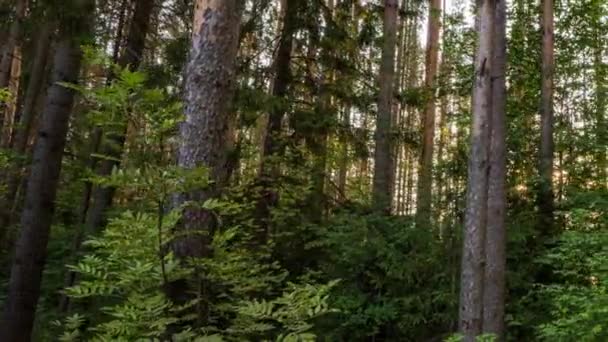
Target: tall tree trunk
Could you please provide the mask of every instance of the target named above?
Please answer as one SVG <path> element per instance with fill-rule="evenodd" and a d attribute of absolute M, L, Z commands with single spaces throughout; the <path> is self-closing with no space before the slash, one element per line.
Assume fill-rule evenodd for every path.
<path fill-rule="evenodd" d="M 52 31 L 50 24 L 45 24 L 38 34 L 34 58 L 30 71 L 30 79 L 25 93 L 25 97 L 23 107 L 16 130 L 13 149 L 17 155 L 23 155 L 25 152 L 33 121 L 35 114 L 35 106 L 38 101 L 39 95 L 44 79 L 51 39 Z M 8 248 L 11 243 L 5 239 L 12 240 L 7 234 L 6 228 L 11 225 L 11 208 L 16 199 L 16 196 L 22 176 L 23 164 L 19 164 L 7 172 L 6 191 L 1 200 L 0 215 L 0 246 Z"/>
<path fill-rule="evenodd" d="M 23 24 L 25 17 L 28 4 L 28 0 L 17 0 L 15 6 L 15 18 L 10 28 L 9 34 L 1 52 L 0 59 L 0 88 L 8 88 L 10 84 L 12 67 L 15 63 L 15 58 L 20 57 L 15 55 L 15 52 L 20 52 L 24 25 Z M 4 127 L 10 124 L 3 116 L 0 122 L 0 129 L 4 135 L 5 131 Z M 1 104 L 0 109 L 4 112 L 6 106 Z M 15 92 L 14 97 L 18 96 Z"/>
<path fill-rule="evenodd" d="M 351 115 L 352 107 L 348 106 L 343 110 L 342 125 L 343 130 L 340 141 L 340 155 L 338 163 L 338 190 L 341 196 L 346 196 L 346 191 L 348 172 L 350 162 L 348 154 L 349 150 L 349 143 L 348 136 L 351 131 L 352 133 L 351 120 Z M 352 25 L 352 30 L 355 34 L 359 34 L 359 27 L 357 18 L 358 12 L 358 0 L 352 2 L 350 13 L 350 17 Z M 357 53 L 354 53 L 349 56 L 352 61 L 356 61 L 357 57 Z"/>
<path fill-rule="evenodd" d="M 282 128 L 283 119 L 286 111 L 286 105 L 285 100 L 291 80 L 291 64 L 293 41 L 293 36 L 295 29 L 295 21 L 297 13 L 298 0 L 282 0 L 280 4 L 282 22 L 280 26 L 280 38 L 274 62 L 274 78 L 272 82 L 272 95 L 278 102 L 269 112 L 263 144 L 258 178 L 261 184 L 261 191 L 260 198 L 257 204 L 256 213 L 262 241 L 266 238 L 270 215 L 270 208 L 276 204 L 277 195 L 270 184 L 280 175 L 279 166 L 275 158 L 279 157 L 283 149 Z"/>
<path fill-rule="evenodd" d="M 471 147 L 469 159 L 469 163 L 462 259 L 459 328 L 464 335 L 466 342 L 472 342 L 482 332 L 483 308 L 484 251 L 487 210 L 488 160 L 489 127 L 490 123 L 492 60 L 495 0 L 478 0 L 478 43 L 475 61 L 475 74 L 473 96 L 471 139 Z"/>
<path fill-rule="evenodd" d="M 344 108 L 342 115 L 342 131 L 340 138 L 340 148 L 338 164 L 338 177 L 337 186 L 339 194 L 339 197 L 346 195 L 346 189 L 348 172 L 349 160 L 348 152 L 349 150 L 349 144 L 347 134 L 350 130 L 350 115 L 351 109 L 351 107 Z"/>
<path fill-rule="evenodd" d="M 425 108 L 423 119 L 422 151 L 421 151 L 418 181 L 416 222 L 419 227 L 430 228 L 431 222 L 432 190 L 433 170 L 432 171 L 435 130 L 435 119 L 436 105 L 435 101 L 436 87 L 436 78 L 438 66 L 439 42 L 439 34 L 441 18 L 441 0 L 430 0 L 428 26 L 426 58 L 426 63 L 425 86 L 428 98 Z"/>
<path fill-rule="evenodd" d="M 121 68 L 128 68 L 131 70 L 137 70 L 141 62 L 150 25 L 150 21 L 153 7 L 148 0 L 136 0 L 135 7 L 132 19 L 130 23 L 126 44 L 118 63 Z M 87 211 L 87 216 L 85 225 L 87 233 L 95 233 L 104 223 L 106 210 L 110 207 L 115 190 L 113 187 L 107 187 L 99 186 L 94 188 L 91 195 L 92 203 Z M 126 132 L 126 127 L 122 132 L 108 137 L 112 142 L 111 146 L 104 146 L 101 153 L 109 156 L 113 158 L 105 159 L 101 162 L 97 171 L 98 175 L 105 176 L 110 175 L 113 169 L 118 166 L 122 155 Z"/>
<path fill-rule="evenodd" d="M 485 265 L 483 295 L 483 333 L 496 335 L 499 342 L 504 340 L 505 328 L 504 324 L 505 306 L 506 234 L 505 218 L 506 214 L 506 192 L 505 188 L 506 168 L 506 86 L 505 82 L 506 72 L 506 0 L 496 0 L 492 68 L 491 132 L 490 155 L 489 159 L 490 165 L 488 189 L 487 220 L 485 250 Z"/>
<path fill-rule="evenodd" d="M 419 52 L 418 39 L 418 18 L 416 15 L 410 22 L 409 43 L 407 55 L 408 55 L 407 72 L 407 87 L 413 88 L 418 85 Z M 407 176 L 405 178 L 405 200 L 404 210 L 406 215 L 410 215 L 414 207 L 414 190 L 416 183 L 415 171 L 416 171 L 415 152 L 411 146 L 404 146 L 406 157 Z M 408 113 L 405 122 L 405 126 L 415 131 L 416 123 L 416 119 L 418 112 L 414 105 L 407 108 Z"/>
<path fill-rule="evenodd" d="M 226 184 L 230 175 L 229 158 L 232 149 L 230 133 L 230 127 L 234 120 L 231 105 L 234 94 L 236 60 L 240 27 L 241 6 L 239 0 L 197 0 L 195 9 L 192 42 L 185 83 L 185 120 L 180 127 L 180 145 L 178 153 L 178 165 L 186 170 L 204 166 L 209 169 L 212 184 L 204 190 L 193 189 L 188 193 L 177 196 L 175 205 L 178 206 L 189 201 L 201 202 L 219 195 Z M 209 244 L 213 231 L 212 215 L 208 212 L 197 207 L 186 207 L 183 212 L 181 225 L 177 228 L 186 233 L 175 239 L 172 246 L 175 256 L 180 259 L 209 256 Z M 188 287 L 185 282 L 174 282 L 169 289 L 169 296 L 179 303 L 187 296 Z M 202 229 L 207 230 L 207 234 L 195 234 Z"/>
<path fill-rule="evenodd" d="M 596 155 L 598 175 L 598 180 L 601 188 L 608 189 L 608 165 L 607 161 L 608 143 L 608 126 L 606 123 L 606 101 L 607 97 L 606 80 L 606 66 L 602 60 L 602 56 L 605 50 L 604 38 L 599 28 L 596 39 L 596 45 L 594 55 L 595 81 L 596 91 L 595 97 L 596 105 L 595 129 L 597 142 L 596 145 L 597 151 Z M 560 172 L 560 178 L 563 178 L 563 172 Z M 600 20 L 595 24 L 600 26 Z M 560 169 L 562 168 L 560 164 Z"/>
<path fill-rule="evenodd" d="M 20 46 L 23 33 L 23 22 L 25 18 L 25 15 L 28 4 L 28 0 L 17 0 L 15 4 L 15 18 L 10 28 L 9 34 L 1 52 L 0 61 L 0 88 L 4 88 L 8 87 L 10 81 L 11 69 L 13 62 L 15 47 Z"/>
<path fill-rule="evenodd" d="M 0 146 L 6 148 L 10 148 L 14 134 L 16 116 L 22 92 L 20 92 L 20 87 L 22 64 L 22 53 L 21 44 L 15 44 L 12 54 L 12 61 L 10 69 L 10 77 L 8 86 L 8 90 L 12 97 L 5 107 L 4 110 L 3 127 L 0 138 Z"/>
<path fill-rule="evenodd" d="M 391 129 L 392 121 L 392 102 L 394 98 L 393 90 L 394 86 L 395 51 L 396 47 L 396 37 L 399 5 L 397 0 L 384 0 L 384 39 L 379 77 L 379 82 L 380 90 L 378 100 L 378 110 L 375 135 L 374 170 L 372 196 L 372 201 L 374 209 L 379 212 L 389 213 L 391 209 L 392 152 L 391 147 L 392 133 Z"/>
<path fill-rule="evenodd" d="M 13 146 L 14 150 L 20 154 L 24 153 L 27 146 L 27 143 L 33 121 L 35 117 L 35 106 L 38 101 L 39 96 L 42 89 L 49 51 L 50 47 L 51 39 L 54 29 L 54 24 L 50 23 L 45 23 L 39 31 L 36 44 L 34 59 L 31 66 L 29 82 L 26 89 L 24 102 L 20 117 L 19 123 L 16 129 L 15 142 Z"/>
<path fill-rule="evenodd" d="M 117 27 L 112 49 L 112 64 L 118 64 L 120 55 L 120 51 L 123 40 L 124 23 L 127 10 L 130 0 L 122 0 L 117 22 Z M 85 154 L 87 170 L 94 170 L 98 160 L 93 155 L 99 153 L 103 132 L 101 127 L 95 127 L 89 137 L 88 151 Z M 93 190 L 93 185 L 91 181 L 85 181 L 77 221 L 79 225 L 85 225 L 89 208 L 91 204 L 91 197 Z M 81 241 L 84 233 L 83 227 L 79 227 L 74 237 L 73 246 L 73 252 L 75 253 L 79 250 Z M 115 77 L 113 67 L 107 71 L 106 85 L 111 85 Z M 68 297 L 64 295 L 61 301 L 60 310 L 64 311 L 68 309 Z M 72 286 L 74 279 L 68 279 L 76 275 L 71 271 L 66 282 L 66 286 Z"/>
<path fill-rule="evenodd" d="M 89 19 L 87 14 L 94 13 L 94 0 L 73 1 L 69 9 L 70 13 L 78 13 L 78 16 L 66 15 L 61 25 L 61 33 L 54 58 L 53 81 L 48 93 L 43 116 L 34 150 L 30 176 L 28 182 L 21 220 L 21 231 L 17 244 L 9 283 L 8 294 L 4 312 L 0 326 L 0 334 L 6 341 L 29 341 L 35 316 L 36 306 L 40 293 L 41 279 L 46 257 L 46 251 L 53 214 L 55 197 L 60 174 L 62 158 L 74 96 L 74 91 L 61 85 L 62 82 L 76 83 L 79 74 L 81 58 L 80 43 L 77 37 L 88 31 Z"/>
<path fill-rule="evenodd" d="M 551 234 L 553 230 L 553 218 L 554 206 L 553 183 L 554 141 L 553 134 L 553 124 L 554 120 L 553 109 L 553 87 L 554 65 L 554 33 L 553 10 L 553 0 L 541 0 L 542 12 L 542 73 L 541 96 L 540 112 L 541 122 L 541 132 L 539 170 L 540 177 L 538 194 L 539 226 L 539 230 L 545 235 Z"/>

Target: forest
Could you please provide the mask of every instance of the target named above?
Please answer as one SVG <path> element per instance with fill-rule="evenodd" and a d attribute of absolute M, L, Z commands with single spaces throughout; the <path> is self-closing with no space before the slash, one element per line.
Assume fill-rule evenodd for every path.
<path fill-rule="evenodd" d="M 246 341 L 341 341 L 488 342 L 493 341 L 608 342 L 608 0 L 0 0 L 0 342 L 144 341 L 197 342 Z"/>

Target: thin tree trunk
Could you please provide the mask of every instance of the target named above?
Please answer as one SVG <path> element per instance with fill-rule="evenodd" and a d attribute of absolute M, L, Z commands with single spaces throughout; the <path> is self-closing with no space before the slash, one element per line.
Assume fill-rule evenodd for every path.
<path fill-rule="evenodd" d="M 25 15 L 28 4 L 28 0 L 17 0 L 15 7 L 15 19 L 12 24 L 10 30 L 7 41 L 2 48 L 0 59 L 0 88 L 5 88 L 9 85 L 11 74 L 11 67 L 13 63 L 13 55 L 16 46 L 20 46 L 23 33 L 23 22 L 25 18 Z"/>
<path fill-rule="evenodd" d="M 28 5 L 28 0 L 17 0 L 15 7 L 15 19 L 12 24 L 6 41 L 1 52 L 0 59 L 0 88 L 9 88 L 11 80 L 11 75 L 13 67 L 15 64 L 15 59 L 21 57 L 14 53 L 21 53 L 21 48 L 24 25 L 23 23 Z M 13 122 L 7 122 L 8 114 L 0 116 L 0 129 L 3 135 L 9 133 L 8 137 L 2 137 L 2 145 L 5 146 L 5 140 L 10 142 L 10 134 L 12 127 L 6 129 L 5 126 L 10 126 Z M 0 103 L 0 113 L 8 112 L 5 104 Z M 18 93 L 12 93 L 16 99 Z"/>
<path fill-rule="evenodd" d="M 280 175 L 279 166 L 275 158 L 279 157 L 283 149 L 282 128 L 283 119 L 286 111 L 285 99 L 291 79 L 291 66 L 294 26 L 297 12 L 298 0 L 281 0 L 281 12 L 282 22 L 280 26 L 281 33 L 274 64 L 274 78 L 272 82 L 272 96 L 278 100 L 279 104 L 274 106 L 269 113 L 264 137 L 258 178 L 261 184 L 260 198 L 257 204 L 256 212 L 262 242 L 266 239 L 270 215 L 270 208 L 276 204 L 277 195 L 270 184 Z"/>
<path fill-rule="evenodd" d="M 374 169 L 372 196 L 372 201 L 374 209 L 378 212 L 389 213 L 391 209 L 391 201 L 392 157 L 391 143 L 392 108 L 394 83 L 396 38 L 399 5 L 397 0 L 384 0 L 384 42 L 380 67 L 379 80 L 380 91 L 378 99 L 378 112 L 376 124 L 375 138 Z"/>
<path fill-rule="evenodd" d="M 608 143 L 608 125 L 606 125 L 606 66 L 602 60 L 602 55 L 605 49 L 602 32 L 597 32 L 596 45 L 594 55 L 595 78 L 596 88 L 596 130 L 597 165 L 599 185 L 605 189 L 608 189 L 608 165 L 607 161 Z M 563 170 L 560 174 L 561 179 L 563 176 Z M 561 165 L 559 170 L 562 170 Z"/>
<path fill-rule="evenodd" d="M 20 85 L 22 65 L 22 57 L 21 44 L 15 44 L 12 54 L 12 61 L 10 69 L 10 78 L 8 86 L 8 90 L 12 97 L 4 108 L 3 129 L 0 138 L 0 146 L 7 149 L 11 147 L 12 141 L 14 134 L 16 116 L 21 96 L 20 95 Z"/>
<path fill-rule="evenodd" d="M 339 164 L 338 169 L 338 181 L 337 183 L 339 195 L 342 196 L 346 194 L 346 190 L 348 171 L 349 158 L 348 153 L 349 149 L 349 145 L 347 137 L 347 132 L 350 131 L 350 113 L 351 109 L 352 108 L 348 107 L 343 109 L 342 126 L 343 133 L 341 134 L 340 143 Z"/>
<path fill-rule="evenodd" d="M 5 308 L 0 327 L 0 336 L 7 341 L 29 341 L 32 330 L 46 256 L 46 251 L 53 214 L 55 197 L 60 174 L 62 158 L 75 91 L 58 84 L 62 82 L 76 83 L 79 73 L 81 59 L 80 42 L 75 38 L 84 32 L 88 32 L 89 18 L 82 13 L 92 13 L 94 9 L 94 1 L 77 1 L 69 10 L 80 15 L 76 17 L 68 16 L 62 24 L 62 34 L 57 46 L 54 61 L 53 81 L 48 93 L 43 117 L 38 134 L 38 138 L 34 149 L 32 166 L 26 192 L 25 204 L 21 219 L 21 231 L 16 247 Z"/>
<path fill-rule="evenodd" d="M 478 33 L 478 44 L 475 62 L 475 74 L 473 94 L 473 120 L 471 130 L 471 148 L 470 152 L 466 203 L 465 222 L 463 237 L 459 326 L 460 331 L 464 334 L 466 342 L 473 342 L 482 331 L 483 309 L 484 252 L 487 209 L 488 161 L 489 126 L 490 122 L 492 59 L 495 0 L 480 0 L 478 7 L 479 28 Z"/>
<path fill-rule="evenodd" d="M 78 214 L 78 225 L 81 225 L 75 235 L 73 243 L 73 253 L 77 253 L 80 248 L 80 244 L 84 234 L 83 227 L 85 225 L 89 208 L 91 204 L 91 196 L 93 192 L 93 185 L 91 181 L 85 181 L 80 206 L 80 211 Z M 112 50 L 112 63 L 118 64 L 121 46 L 123 39 L 124 23 L 128 5 L 131 0 L 122 0 L 117 23 L 116 35 L 114 39 Z M 99 153 L 103 132 L 100 127 L 95 127 L 89 137 L 89 150 L 85 157 L 87 159 L 85 167 L 89 170 L 94 170 L 97 163 L 97 158 L 92 155 Z M 69 299 L 67 296 L 63 296 L 60 302 L 60 311 L 68 310 Z M 107 71 L 106 85 L 110 85 L 115 77 L 113 68 Z M 66 287 L 71 286 L 75 280 L 74 278 L 75 274 L 71 272 L 67 276 L 66 283 Z"/>
<path fill-rule="evenodd" d="M 435 128 L 436 101 L 435 97 L 436 91 L 436 78 L 438 67 L 439 43 L 439 34 L 441 18 L 441 0 L 430 0 L 428 26 L 426 58 L 426 65 L 425 86 L 428 98 L 425 108 L 423 119 L 422 151 L 421 151 L 418 181 L 417 198 L 418 202 L 416 216 L 416 222 L 419 227 L 430 228 L 431 223 L 433 159 Z"/>
<path fill-rule="evenodd" d="M 342 121 L 343 131 L 341 141 L 340 140 L 341 145 L 338 172 L 338 189 L 341 195 L 345 195 L 346 191 L 348 172 L 350 162 L 348 154 L 349 148 L 348 134 L 352 132 L 351 121 L 352 106 L 348 106 L 344 109 Z M 359 27 L 357 17 L 358 1 L 353 1 L 350 12 L 350 17 L 354 32 L 358 35 Z M 357 61 L 357 54 L 353 53 L 350 57 L 353 61 Z"/>
<path fill-rule="evenodd" d="M 541 0 L 542 12 L 542 16 L 541 20 L 543 32 L 542 39 L 542 73 L 541 96 L 540 114 L 541 120 L 541 134 L 540 149 L 539 172 L 540 180 L 538 196 L 539 222 L 539 229 L 545 235 L 551 234 L 553 230 L 553 220 L 554 204 L 553 183 L 552 179 L 553 175 L 554 149 L 553 126 L 554 119 L 553 110 L 553 86 L 554 64 L 554 34 L 553 11 L 553 0 Z"/>
<path fill-rule="evenodd" d="M 44 75 L 47 65 L 47 60 L 50 47 L 51 39 L 54 29 L 54 25 L 50 23 L 45 23 L 38 34 L 38 38 L 36 44 L 34 60 L 30 70 L 30 77 L 25 94 L 25 98 L 18 125 L 16 129 L 15 142 L 13 146 L 14 150 L 20 154 L 24 153 L 27 146 L 27 143 L 33 121 L 35 117 L 35 106 L 38 100 L 43 85 Z"/>
<path fill-rule="evenodd" d="M 52 31 L 50 24 L 46 24 L 40 31 L 36 45 L 35 56 L 30 71 L 30 79 L 25 94 L 25 98 L 18 124 L 16 128 L 15 141 L 13 145 L 13 149 L 17 155 L 23 155 L 25 152 L 33 121 L 35 114 L 35 106 L 38 101 L 39 95 L 44 79 L 51 39 Z M 0 246 L 8 248 L 11 243 L 5 240 L 10 238 L 7 234 L 6 227 L 10 226 L 11 222 L 11 208 L 16 199 L 16 195 L 21 181 L 23 165 L 20 164 L 15 166 L 12 170 L 8 170 L 8 177 L 6 183 L 6 191 L 2 199 L 0 211 Z"/>
<path fill-rule="evenodd" d="M 505 224 L 506 208 L 506 191 L 505 187 L 506 169 L 506 31 L 506 0 L 496 0 L 492 68 L 491 132 L 490 155 L 489 159 L 490 167 L 488 189 L 487 220 L 485 250 L 485 265 L 483 293 L 483 333 L 496 335 L 498 341 L 504 341 L 505 329 L 505 299 L 506 243 L 506 228 Z"/>
<path fill-rule="evenodd" d="M 121 68 L 128 68 L 131 70 L 137 70 L 141 62 L 150 25 L 150 21 L 153 7 L 148 0 L 137 0 L 130 25 L 124 51 L 119 59 L 118 63 Z M 94 233 L 104 225 L 106 211 L 110 207 L 116 188 L 99 186 L 94 188 L 91 194 L 92 202 L 89 207 L 86 214 L 85 231 L 89 233 Z M 113 169 L 118 166 L 122 155 L 126 132 L 126 127 L 123 132 L 113 135 L 109 137 L 113 146 L 106 146 L 102 148 L 102 154 L 110 156 L 112 158 L 105 159 L 101 162 L 97 171 L 98 175 L 102 176 L 106 176 L 110 175 Z"/>

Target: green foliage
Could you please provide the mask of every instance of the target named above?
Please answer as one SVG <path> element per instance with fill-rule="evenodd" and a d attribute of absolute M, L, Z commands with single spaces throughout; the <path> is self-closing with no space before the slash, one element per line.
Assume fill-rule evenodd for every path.
<path fill-rule="evenodd" d="M 369 215 L 361 216 L 351 213 L 345 213 L 335 217 L 329 224 L 321 240 L 327 259 L 323 261 L 321 267 L 330 278 L 338 278 L 343 280 L 335 290 L 331 298 L 333 305 L 341 312 L 334 317 L 336 325 L 331 333 L 347 340 L 360 340 L 368 337 L 379 336 L 409 340 L 408 336 L 424 336 L 431 337 L 447 328 L 455 317 L 456 301 L 451 289 L 453 285 L 449 269 L 444 267 L 444 252 L 441 244 L 436 241 L 430 232 L 414 228 L 413 223 L 406 219 Z"/>
<path fill-rule="evenodd" d="M 12 95 L 8 88 L 0 88 L 0 102 L 8 102 L 12 97 Z"/>
<path fill-rule="evenodd" d="M 484 334 L 477 336 L 475 339 L 476 342 L 493 342 L 497 341 L 496 335 L 492 334 Z M 453 334 L 444 340 L 444 342 L 460 342 L 464 341 L 464 336 L 461 334 Z"/>
<path fill-rule="evenodd" d="M 608 232 L 567 232 L 562 235 L 557 247 L 553 248 L 537 261 L 552 269 L 554 280 L 547 284 L 538 284 L 538 295 L 549 307 L 549 317 L 548 322 L 538 326 L 538 334 L 541 339 L 547 341 L 603 341 L 608 339 L 608 286 Z"/>

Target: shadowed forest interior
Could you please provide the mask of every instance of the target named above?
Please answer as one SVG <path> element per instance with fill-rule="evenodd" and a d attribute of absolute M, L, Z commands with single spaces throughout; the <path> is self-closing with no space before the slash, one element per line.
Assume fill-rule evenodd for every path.
<path fill-rule="evenodd" d="M 608 1 L 604 0 L 0 0 L 0 308 L 0 341 L 282 341 L 549 341 L 553 342 L 608 341 Z"/>

